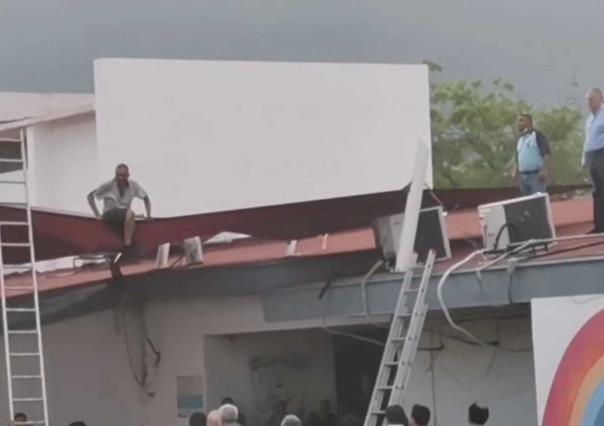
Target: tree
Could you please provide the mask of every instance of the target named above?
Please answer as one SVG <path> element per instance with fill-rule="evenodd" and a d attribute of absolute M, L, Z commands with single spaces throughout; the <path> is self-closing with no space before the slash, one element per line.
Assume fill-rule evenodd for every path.
<path fill-rule="evenodd" d="M 517 137 L 515 122 L 518 114 L 524 112 L 533 114 L 536 126 L 548 136 L 552 148 L 554 183 L 559 184 L 577 183 L 586 178 L 580 167 L 580 156 L 583 142 L 582 125 L 582 116 L 578 106 L 566 106 L 549 109 L 537 109 L 522 100 L 517 99 L 513 85 L 498 79 L 487 85 L 479 81 L 459 81 L 432 84 L 431 111 L 434 171 L 434 184 L 436 188 L 459 187 L 494 187 L 511 185 Z M 428 63 L 433 71 L 439 71 L 439 65 Z"/>

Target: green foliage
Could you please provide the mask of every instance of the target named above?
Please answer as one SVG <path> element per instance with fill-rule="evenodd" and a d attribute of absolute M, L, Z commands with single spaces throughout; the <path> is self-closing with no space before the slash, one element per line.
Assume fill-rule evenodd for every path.
<path fill-rule="evenodd" d="M 431 111 L 434 172 L 434 184 L 436 188 L 459 187 L 492 187 L 513 185 L 512 173 L 514 168 L 516 139 L 516 118 L 519 113 L 527 112 L 533 114 L 536 127 L 544 132 L 549 138 L 553 153 L 553 179 L 556 184 L 568 184 L 582 181 L 580 158 L 583 140 L 582 115 L 577 106 L 567 106 L 550 109 L 537 109 L 516 97 L 514 86 L 498 78 L 487 85 L 479 81 L 460 81 L 432 84 Z M 434 71 L 441 69 L 435 64 L 429 64 Z"/>

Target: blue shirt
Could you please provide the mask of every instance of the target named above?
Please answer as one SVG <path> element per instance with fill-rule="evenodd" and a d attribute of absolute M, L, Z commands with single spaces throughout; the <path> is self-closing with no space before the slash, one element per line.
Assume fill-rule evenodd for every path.
<path fill-rule="evenodd" d="M 585 136 L 584 153 L 588 153 L 595 150 L 604 149 L 604 107 L 601 107 L 594 115 L 593 113 L 588 116 L 585 126 Z"/>
<path fill-rule="evenodd" d="M 517 143 L 517 151 L 518 169 L 521 173 L 536 172 L 540 171 L 544 164 L 543 155 L 537 140 L 537 132 L 533 130 L 529 133 L 521 135 Z M 546 154 L 547 156 L 549 153 L 549 148 Z"/>

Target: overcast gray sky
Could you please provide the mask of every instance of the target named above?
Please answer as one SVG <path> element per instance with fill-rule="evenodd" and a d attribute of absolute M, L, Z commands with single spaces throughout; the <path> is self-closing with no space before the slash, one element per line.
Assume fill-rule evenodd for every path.
<path fill-rule="evenodd" d="M 599 0 L 215 0 L 0 0 L 0 91 L 93 92 L 92 60 L 99 57 L 136 57 L 351 62 L 382 62 L 415 63 L 428 58 L 446 68 L 440 79 L 490 79 L 502 77 L 514 83 L 522 96 L 531 102 L 550 105 L 561 105 L 571 96 L 581 97 L 590 85 L 604 85 L 604 42 L 602 27 L 604 7 Z"/>

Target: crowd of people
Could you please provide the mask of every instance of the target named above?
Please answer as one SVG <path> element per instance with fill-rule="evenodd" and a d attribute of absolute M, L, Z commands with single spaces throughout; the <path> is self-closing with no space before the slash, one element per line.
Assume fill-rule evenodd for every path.
<path fill-rule="evenodd" d="M 216 410 L 210 411 L 207 416 L 202 412 L 194 412 L 189 419 L 189 426 L 245 426 L 245 417 L 240 412 L 232 399 L 227 397 L 223 400 L 223 404 Z M 393 405 L 386 408 L 383 426 L 429 426 L 432 415 L 429 407 L 417 404 L 412 406 L 409 418 L 401 405 Z M 323 400 L 318 412 L 313 412 L 303 421 L 296 414 L 284 414 L 276 426 L 341 426 L 350 424 L 344 418 L 340 418 L 328 409 L 328 405 Z M 468 409 L 467 426 L 481 426 L 487 424 L 490 415 L 488 407 L 473 403 Z M 358 426 L 362 426 L 362 421 L 359 419 Z"/>

